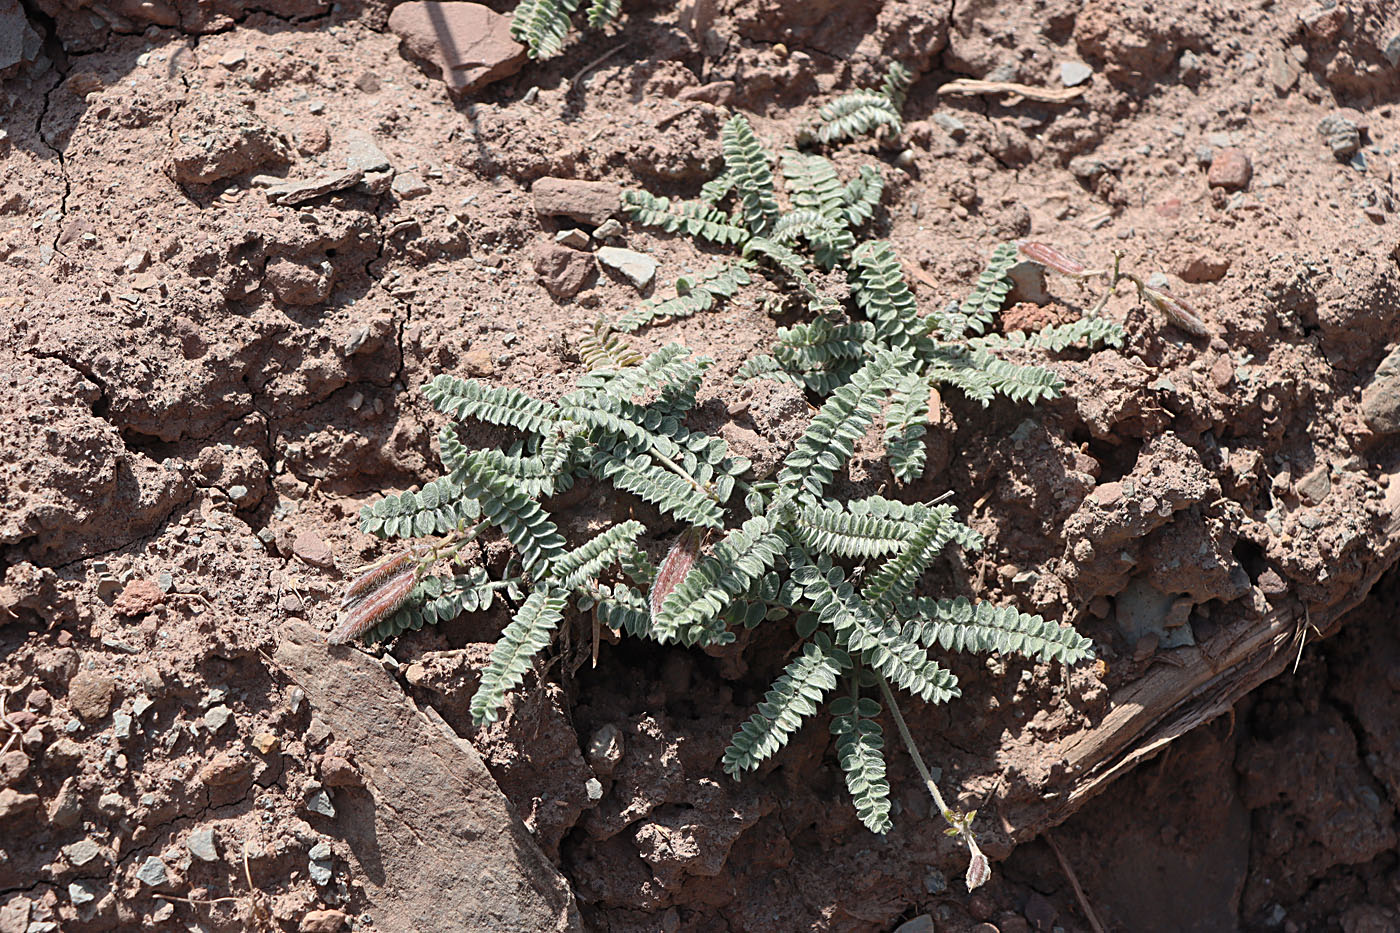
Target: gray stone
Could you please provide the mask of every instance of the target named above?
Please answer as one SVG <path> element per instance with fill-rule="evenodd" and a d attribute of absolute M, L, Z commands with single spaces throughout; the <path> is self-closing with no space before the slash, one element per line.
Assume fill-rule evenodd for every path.
<path fill-rule="evenodd" d="M 1370 382 L 1363 390 L 1361 400 L 1361 411 L 1363 419 L 1374 432 L 1384 435 L 1400 432 L 1400 346 L 1390 352 L 1380 364 Z"/>
<path fill-rule="evenodd" d="M 219 855 L 214 831 L 212 827 L 203 827 L 192 832 L 188 838 L 186 844 L 189 851 L 194 857 L 206 862 L 213 862 L 218 861 Z"/>
<path fill-rule="evenodd" d="M 80 907 L 94 902 L 104 890 L 93 881 L 76 881 L 69 884 L 69 897 L 74 906 Z"/>
<path fill-rule="evenodd" d="M 302 204 L 332 193 L 353 187 L 362 181 L 364 174 L 361 170 L 346 169 L 342 171 L 320 176 L 314 179 L 282 183 L 269 187 L 267 191 L 269 201 L 275 204 L 290 206 Z"/>
<path fill-rule="evenodd" d="M 585 783 L 585 789 L 588 799 L 595 802 L 601 799 L 603 795 L 603 788 L 601 782 L 594 778 L 589 778 Z"/>
<path fill-rule="evenodd" d="M 22 66 L 35 62 L 40 55 L 42 44 L 40 37 L 31 26 L 18 0 L 0 0 L 0 76 L 19 71 Z"/>
<path fill-rule="evenodd" d="M 1079 86 L 1090 80 L 1094 72 L 1092 67 L 1085 63 L 1077 61 L 1067 61 L 1060 64 L 1060 75 L 1062 83 L 1067 88 Z"/>
<path fill-rule="evenodd" d="M 1128 643 L 1135 645 L 1148 635 L 1157 637 L 1153 647 L 1170 648 L 1195 644 L 1191 625 L 1184 624 L 1191 608 L 1190 600 L 1179 602 L 1177 595 L 1160 591 L 1145 577 L 1136 577 L 1120 592 L 1116 600 L 1116 622 Z"/>
<path fill-rule="evenodd" d="M 120 740 L 131 737 L 133 717 L 129 714 L 119 711 L 113 714 L 114 736 Z"/>
<path fill-rule="evenodd" d="M 895 929 L 895 933 L 937 933 L 931 914 L 923 914 L 903 923 Z"/>
<path fill-rule="evenodd" d="M 96 843 L 90 839 L 84 839 L 64 847 L 62 851 L 70 863 L 76 867 L 83 867 L 102 855 L 102 848 Z"/>
<path fill-rule="evenodd" d="M 154 705 L 153 701 L 147 696 L 143 694 L 137 696 L 133 702 L 133 715 L 139 718 Z"/>
<path fill-rule="evenodd" d="M 308 862 L 308 869 L 312 882 L 319 886 L 324 886 L 330 883 L 333 877 L 333 866 L 330 861 L 313 859 Z"/>
<path fill-rule="evenodd" d="M 137 879 L 149 887 L 158 888 L 169 883 L 166 866 L 161 859 L 155 856 L 149 856 L 137 872 Z"/>
<path fill-rule="evenodd" d="M 306 804 L 306 810 L 331 818 L 335 816 L 336 812 L 329 795 L 325 790 L 318 790 L 309 797 Z"/>
<path fill-rule="evenodd" d="M 332 851 L 330 845 L 323 840 L 318 842 L 309 850 L 308 857 L 314 861 L 322 861 L 329 860 L 332 856 Z"/>
<path fill-rule="evenodd" d="M 203 717 L 204 724 L 213 732 L 217 732 L 229 723 L 233 713 L 228 706 L 218 705 L 207 710 Z"/>
<path fill-rule="evenodd" d="M 616 272 L 631 282 L 638 291 L 644 291 L 653 283 L 658 266 L 657 262 L 645 254 L 623 248 L 607 246 L 599 249 L 596 254 L 600 263 L 606 268 Z"/>
<path fill-rule="evenodd" d="M 1326 140 L 1335 158 L 1339 161 L 1346 162 L 1361 149 L 1361 126 L 1355 121 L 1344 113 L 1338 112 L 1327 115 L 1318 123 L 1317 130 Z"/>
<path fill-rule="evenodd" d="M 605 777 L 610 776 L 624 755 L 623 737 L 620 729 L 612 723 L 606 723 L 595 731 L 589 741 L 586 750 L 586 758 L 595 773 Z"/>
<path fill-rule="evenodd" d="M 930 869 L 926 874 L 924 878 L 924 884 L 926 892 L 932 895 L 938 895 L 947 890 L 948 884 L 944 874 L 936 869 Z"/>
<path fill-rule="evenodd" d="M 421 177 L 413 173 L 397 174 L 392 180 L 391 188 L 395 195 L 402 199 L 409 199 L 428 194 L 431 189 Z"/>

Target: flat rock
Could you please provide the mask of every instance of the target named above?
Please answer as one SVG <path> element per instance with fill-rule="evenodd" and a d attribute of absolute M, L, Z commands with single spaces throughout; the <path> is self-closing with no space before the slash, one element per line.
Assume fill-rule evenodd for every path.
<path fill-rule="evenodd" d="M 633 284 L 638 291 L 645 291 L 654 281 L 658 265 L 656 261 L 649 256 L 629 249 L 606 246 L 597 251 L 597 259 L 603 266 L 620 274 Z"/>
<path fill-rule="evenodd" d="M 1093 74 L 1093 68 L 1084 62 L 1074 61 L 1067 61 L 1060 64 L 1060 75 L 1062 84 L 1067 88 L 1079 86 L 1092 78 Z"/>
<path fill-rule="evenodd" d="M 541 249 L 533 266 L 542 284 L 554 297 L 562 299 L 572 298 L 585 288 L 596 275 L 596 266 L 590 254 L 555 244 L 548 244 Z"/>
<path fill-rule="evenodd" d="M 84 839 L 63 847 L 62 851 L 72 865 L 76 867 L 83 867 L 102 855 L 102 850 L 100 846 L 90 839 Z"/>
<path fill-rule="evenodd" d="M 297 534 L 294 540 L 292 549 L 294 554 L 297 558 L 310 565 L 328 569 L 334 567 L 334 556 L 328 545 L 314 532 L 302 531 Z"/>
<path fill-rule="evenodd" d="M 168 878 L 166 866 L 158 857 L 149 856 L 137 872 L 137 879 L 149 887 L 160 887 L 168 884 Z"/>
<path fill-rule="evenodd" d="M 226 787 L 247 784 L 251 779 L 253 765 L 249 760 L 226 752 L 219 752 L 213 759 L 202 767 L 198 773 L 199 780 L 204 784 L 211 787 Z"/>
<path fill-rule="evenodd" d="M 413 173 L 397 174 L 392 180 L 391 187 L 396 196 L 402 199 L 409 199 L 428 194 L 431 189 L 421 177 Z"/>
<path fill-rule="evenodd" d="M 434 0 L 412 0 L 394 8 L 389 18 L 389 28 L 399 36 L 404 48 L 412 57 L 435 65 L 452 94 L 465 94 L 518 72 L 526 60 L 526 48 L 510 37 L 510 18 L 480 4 L 463 2 L 438 2 Z"/>
<path fill-rule="evenodd" d="M 1205 283 L 1218 281 L 1226 275 L 1232 263 L 1228 256 L 1212 251 L 1204 251 L 1190 253 L 1180 264 L 1176 272 L 1183 281 L 1190 283 Z"/>
<path fill-rule="evenodd" d="M 370 914 L 376 929 L 389 933 L 441 928 L 444 917 L 452 917 L 454 928 L 519 933 L 581 931 L 581 920 L 566 881 L 547 860 L 469 743 L 459 738 L 431 708 L 419 709 L 377 660 L 351 647 L 331 647 L 320 632 L 304 622 L 292 621 L 281 627 L 275 662 L 304 689 L 308 701 L 340 739 L 352 747 L 369 792 L 346 792 L 336 830 L 356 858 L 369 861 L 353 873 L 367 889 Z"/>
<path fill-rule="evenodd" d="M 115 692 L 116 682 L 114 677 L 108 673 L 95 671 L 81 671 L 74 675 L 69 685 L 69 703 L 80 718 L 89 722 L 96 721 L 106 716 L 110 709 Z"/>
<path fill-rule="evenodd" d="M 1285 49 L 1275 48 L 1270 52 L 1268 60 L 1270 79 L 1273 86 L 1278 93 L 1284 93 L 1291 89 L 1297 82 L 1302 72 L 1302 68 Z"/>
<path fill-rule="evenodd" d="M 302 204 L 322 196 L 350 188 L 361 182 L 365 176 L 362 170 L 348 168 L 342 171 L 326 174 L 313 179 L 283 183 L 271 186 L 267 190 L 268 200 L 275 204 L 291 206 Z"/>
<path fill-rule="evenodd" d="M 390 171 L 391 162 L 368 133 L 361 130 L 350 130 L 346 136 L 347 149 L 346 166 L 351 171 L 360 171 L 367 174 Z"/>
<path fill-rule="evenodd" d="M 1247 187 L 1252 176 L 1252 163 L 1249 156 L 1244 150 L 1234 147 L 1222 149 L 1213 156 L 1207 178 L 1209 187 L 1217 187 L 1226 190 L 1241 190 Z"/>
<path fill-rule="evenodd" d="M 565 216 L 577 221 L 595 226 L 602 224 L 621 209 L 621 189 L 619 185 L 608 182 L 596 182 L 548 177 L 536 179 L 531 188 L 536 213 L 541 216 Z"/>
<path fill-rule="evenodd" d="M 203 827 L 192 832 L 186 841 L 186 845 L 190 853 L 196 858 L 206 862 L 218 862 L 219 856 L 213 827 Z"/>
<path fill-rule="evenodd" d="M 140 579 L 134 579 L 127 583 L 113 604 L 114 611 L 119 615 L 127 617 L 135 617 L 147 614 L 164 601 L 165 595 L 154 581 Z"/>

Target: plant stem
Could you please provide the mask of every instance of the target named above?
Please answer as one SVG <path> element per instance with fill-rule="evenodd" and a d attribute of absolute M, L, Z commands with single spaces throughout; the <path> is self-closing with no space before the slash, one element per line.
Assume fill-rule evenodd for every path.
<path fill-rule="evenodd" d="M 661 452 L 660 452 L 653 443 L 650 447 L 652 455 L 665 466 L 692 485 L 692 487 L 717 504 L 722 504 L 717 493 L 709 487 L 701 484 L 687 473 L 681 466 Z"/>
<path fill-rule="evenodd" d="M 895 698 L 884 676 L 877 671 L 876 676 L 886 704 L 896 725 L 898 731 L 911 757 L 920 776 L 923 780 L 942 816 L 949 825 L 961 830 L 962 826 L 952 818 L 952 814 L 921 756 L 910 731 L 901 713 Z"/>
<path fill-rule="evenodd" d="M 433 547 L 428 556 L 421 561 L 417 573 L 418 578 L 423 577 L 431 566 L 441 560 L 446 559 L 450 561 L 454 559 L 463 547 L 475 539 L 487 525 L 484 519 L 464 531 L 458 530 L 445 537 L 443 541 Z M 444 552 L 438 549 L 451 544 L 450 548 Z M 457 540 L 453 541 L 453 535 L 461 535 Z"/>

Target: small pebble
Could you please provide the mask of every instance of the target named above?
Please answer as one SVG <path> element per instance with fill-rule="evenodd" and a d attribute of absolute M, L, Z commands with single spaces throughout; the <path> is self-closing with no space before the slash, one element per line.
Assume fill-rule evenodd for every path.
<path fill-rule="evenodd" d="M 1066 88 L 1076 87 L 1090 80 L 1093 75 L 1093 68 L 1086 63 L 1075 61 L 1067 61 L 1060 64 L 1060 75 L 1062 83 Z"/>
<path fill-rule="evenodd" d="M 306 810 L 331 818 L 335 817 L 336 812 L 329 795 L 325 790 L 318 790 L 307 799 Z"/>
<path fill-rule="evenodd" d="M 137 876 L 138 880 L 150 887 L 160 887 L 168 884 L 168 878 L 166 866 L 158 857 L 149 856 L 138 871 Z"/>
<path fill-rule="evenodd" d="M 206 862 L 216 862 L 219 858 L 214 831 L 212 827 L 203 827 L 192 832 L 188 838 L 186 844 L 189 851 L 194 857 Z"/>
<path fill-rule="evenodd" d="M 213 732 L 217 732 L 225 726 L 231 718 L 232 712 L 227 706 L 219 705 L 211 708 L 204 714 L 203 719 L 206 726 Z"/>

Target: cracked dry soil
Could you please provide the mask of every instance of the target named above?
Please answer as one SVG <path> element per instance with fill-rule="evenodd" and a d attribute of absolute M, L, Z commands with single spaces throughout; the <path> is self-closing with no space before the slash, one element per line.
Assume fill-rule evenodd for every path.
<path fill-rule="evenodd" d="M 1400 674 L 1396 619 L 1400 446 L 1367 406 L 1393 387 L 1380 364 L 1400 335 L 1394 162 L 1400 75 L 1385 54 L 1400 17 L 1390 1 L 1069 3 L 738 0 L 626 4 L 620 25 L 460 100 L 400 52 L 383 3 L 0 0 L 0 25 L 26 39 L 0 78 L 0 931 L 137 929 L 769 931 L 914 930 L 1391 930 L 1400 926 Z M 994 242 L 1031 235 L 1100 265 L 1117 249 L 1200 308 L 1214 336 L 1194 339 L 1125 297 L 1106 308 L 1128 331 L 1125 349 L 1047 357 L 1069 388 L 1054 404 L 979 408 L 948 392 L 930 436 L 930 477 L 908 493 L 926 499 L 944 491 L 989 542 L 985 553 L 937 567 L 929 583 L 1072 622 L 1098 643 L 1105 666 L 1056 667 L 952 658 L 965 696 L 948 707 L 907 712 L 957 804 L 976 808 L 994 880 L 969 897 L 959 851 L 936 831 L 909 763 L 891 755 L 898 828 L 881 840 L 855 822 L 824 729 L 809 726 L 767 768 L 737 784 L 719 771 L 721 747 L 781 666 L 788 636 L 765 632 L 740 659 L 619 642 L 590 667 L 587 623 L 577 619 L 498 725 L 472 728 L 466 702 L 507 609 L 410 635 L 375 657 L 322 644 L 346 571 L 380 552 L 353 524 L 363 502 L 434 476 L 436 417 L 415 390 L 438 371 L 481 377 L 553 397 L 578 375 L 577 338 L 600 313 L 621 314 L 642 299 L 629 283 L 588 267 L 572 297 L 556 298 L 541 280 L 556 231 L 585 224 L 535 213 L 529 188 L 541 177 L 603 181 L 689 197 L 719 168 L 718 128 L 730 110 L 743 110 L 775 151 L 830 94 L 874 83 L 892 58 L 915 71 L 901 150 L 854 144 L 831 154 L 843 172 L 878 162 L 888 182 L 875 230 L 892 240 L 926 309 L 965 293 Z M 746 301 L 642 334 L 643 350 L 674 339 L 717 359 L 697 417 L 755 460 L 770 455 L 810 414 L 800 393 L 760 386 L 735 405 L 730 376 L 772 340 L 776 323 Z M 409 185 L 360 184 L 287 206 L 252 181 L 257 174 L 302 181 L 340 170 L 365 134 Z M 1058 87 L 1065 62 L 1093 70 L 1082 97 L 1057 104 L 938 92 L 957 76 Z M 624 242 L 661 263 L 658 288 L 710 261 L 684 240 L 625 227 Z M 640 507 L 602 489 L 560 513 L 571 538 Z M 1054 281 L 1044 304 L 1008 307 L 1005 321 L 1053 321 L 1088 302 L 1075 287 Z M 860 451 L 843 490 L 864 496 L 889 481 L 873 443 Z M 487 541 L 478 557 L 499 571 L 505 552 Z M 649 517 L 658 552 L 676 531 Z M 1218 181 L 1242 158 L 1243 185 Z"/>

